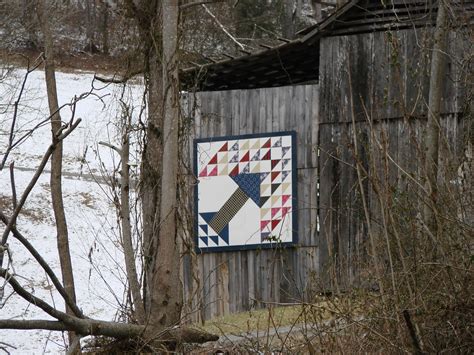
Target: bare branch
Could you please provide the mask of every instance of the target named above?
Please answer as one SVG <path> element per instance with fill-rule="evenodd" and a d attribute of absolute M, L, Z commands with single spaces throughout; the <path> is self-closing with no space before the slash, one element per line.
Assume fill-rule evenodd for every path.
<path fill-rule="evenodd" d="M 6 350 L 6 347 L 8 347 L 12 348 L 16 350 L 18 348 L 10 344 L 0 341 L 0 350 L 2 350 L 6 352 L 8 354 L 9 354 L 11 353 Z"/>
<path fill-rule="evenodd" d="M 68 326 L 62 322 L 58 321 L 42 320 L 18 320 L 9 319 L 5 320 L 0 320 L 0 329 L 5 329 L 28 330 L 38 330 L 65 331 L 73 330 L 71 326 Z"/>
<path fill-rule="evenodd" d="M 119 338 L 123 338 L 140 337 L 147 327 L 143 325 L 139 325 L 105 321 L 90 319 L 81 319 L 57 310 L 41 299 L 33 295 L 22 287 L 18 282 L 14 276 L 4 269 L 0 269 L 0 276 L 7 280 L 17 294 L 29 302 L 40 308 L 59 322 L 51 321 L 9 320 L 0 320 L 0 329 L 43 329 L 63 331 L 70 330 L 82 335 L 101 335 Z M 157 332 L 150 332 L 153 338 L 163 341 L 179 341 L 200 343 L 218 340 L 218 336 L 190 328 L 170 328 Z"/>
<path fill-rule="evenodd" d="M 114 145 L 111 144 L 103 141 L 99 141 L 98 144 L 101 145 L 105 146 L 116 151 L 118 154 L 122 155 L 122 150 Z"/>
<path fill-rule="evenodd" d="M 30 136 L 32 135 L 35 130 L 43 126 L 48 123 L 55 114 L 59 112 L 66 107 L 71 107 L 73 112 L 71 116 L 71 121 L 74 117 L 75 109 L 77 103 L 82 100 L 90 96 L 95 96 L 100 99 L 103 99 L 92 91 L 95 89 L 93 88 L 88 92 L 83 93 L 77 97 L 74 98 L 71 102 L 61 105 L 56 111 L 52 113 L 46 118 L 27 131 L 26 133 L 13 143 L 7 147 L 6 151 L 2 159 L 2 163 L 0 165 L 0 169 L 1 171 L 7 159 L 9 154 L 14 148 L 18 146 L 23 142 Z"/>
<path fill-rule="evenodd" d="M 181 5 L 180 6 L 180 10 L 185 10 L 192 7 L 200 5 L 211 4 L 221 3 L 225 1 L 226 0 L 205 0 L 201 1 L 197 1 Z"/>
<path fill-rule="evenodd" d="M 145 326 L 131 324 L 111 322 L 95 320 L 78 320 L 83 327 L 84 332 L 79 332 L 75 324 L 69 324 L 61 321 L 39 320 L 0 320 L 0 329 L 8 329 L 29 330 L 38 329 L 56 331 L 75 331 L 83 335 L 103 335 L 118 338 L 130 338 L 142 336 Z M 218 340 L 218 336 L 194 329 L 190 328 L 173 328 L 157 333 L 154 339 L 164 341 L 179 341 L 191 343 L 204 343 L 210 341 L 214 341 Z"/>
<path fill-rule="evenodd" d="M 41 309 L 49 315 L 59 320 L 66 321 L 71 317 L 65 313 L 57 310 L 50 305 L 46 302 L 39 298 L 35 296 L 22 287 L 13 275 L 6 270 L 0 267 L 0 277 L 4 278 L 17 294 L 30 303 L 35 305 Z"/>
<path fill-rule="evenodd" d="M 96 73 L 93 78 L 101 82 L 106 83 L 121 84 L 125 83 L 137 75 L 144 73 L 144 68 L 140 68 L 138 69 L 125 74 L 124 76 L 120 78 L 116 78 L 115 75 L 111 78 L 107 78 L 99 76 Z"/>
<path fill-rule="evenodd" d="M 16 121 L 18 114 L 18 107 L 24 92 L 24 91 L 28 77 L 32 72 L 38 68 L 42 61 L 36 61 L 35 65 L 31 69 L 28 60 L 28 66 L 27 71 L 23 79 L 18 96 L 14 103 L 14 109 L 12 121 L 10 129 L 8 148 L 7 148 L 1 163 L 0 164 L 0 172 L 4 168 L 6 161 L 13 145 L 14 133 L 15 131 Z"/>
<path fill-rule="evenodd" d="M 245 50 L 245 48 L 243 44 L 238 41 L 237 40 L 225 27 L 216 17 L 208 8 L 206 5 L 203 4 L 201 5 L 205 10 L 214 20 L 228 37 L 235 43 L 243 50 Z"/>
<path fill-rule="evenodd" d="M 14 162 L 12 162 L 9 167 L 10 169 L 10 177 L 12 193 L 12 201 L 13 209 L 16 209 L 17 205 L 17 199 L 16 188 L 14 172 Z"/>
<path fill-rule="evenodd" d="M 10 221 L 6 227 L 2 236 L 1 245 L 5 245 L 8 239 L 9 234 L 16 222 L 18 216 L 31 191 L 36 184 L 45 167 L 57 144 L 67 137 L 78 126 L 82 119 L 78 119 L 63 132 L 59 135 L 55 141 L 48 148 L 43 158 L 32 179 L 28 185 L 23 193 L 21 198 L 11 217 Z M 0 253 L 0 268 L 3 264 L 3 253 Z"/>
<path fill-rule="evenodd" d="M 77 317 L 84 318 L 84 316 L 82 312 L 69 296 L 66 292 L 62 285 L 60 281 L 48 264 L 42 257 L 29 241 L 13 226 L 12 229 L 12 234 L 31 254 L 34 257 L 50 278 L 56 288 L 63 298 L 68 306 L 72 309 L 74 313 Z M 10 219 L 4 213 L 0 211 L 0 220 L 6 225 L 8 225 Z"/>

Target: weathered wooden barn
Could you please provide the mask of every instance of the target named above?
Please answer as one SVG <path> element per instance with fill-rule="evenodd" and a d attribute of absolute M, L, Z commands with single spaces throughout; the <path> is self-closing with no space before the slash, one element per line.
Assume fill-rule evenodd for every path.
<path fill-rule="evenodd" d="M 183 266 L 184 289 L 189 311 L 201 307 L 200 316 L 204 319 L 269 303 L 287 303 L 309 300 L 314 293 L 364 284 L 364 278 L 358 271 L 367 244 L 368 224 L 374 222 L 374 229 L 381 225 L 377 221 L 383 217 L 372 183 L 360 176 L 361 169 L 368 175 L 384 181 L 387 189 L 402 196 L 407 190 L 407 181 L 420 167 L 417 160 L 427 109 L 432 34 L 437 12 L 437 1 L 407 0 L 354 0 L 345 4 L 320 23 L 301 32 L 298 39 L 260 52 L 191 68 L 182 72 L 182 79 L 189 93 L 187 100 L 187 115 L 193 123 L 194 138 L 203 138 L 295 130 L 297 138 L 298 243 L 290 247 L 201 253 L 185 256 Z M 472 53 L 472 29 L 474 1 L 451 1 L 448 59 L 443 107 L 442 127 L 446 146 L 455 158 L 443 163 L 454 168 L 462 163 L 466 142 L 473 140 L 471 117 L 467 113 L 471 104 L 468 94 L 472 88 L 472 63 L 468 63 L 464 53 Z M 387 161 L 374 150 L 375 146 L 384 147 L 392 161 Z"/>

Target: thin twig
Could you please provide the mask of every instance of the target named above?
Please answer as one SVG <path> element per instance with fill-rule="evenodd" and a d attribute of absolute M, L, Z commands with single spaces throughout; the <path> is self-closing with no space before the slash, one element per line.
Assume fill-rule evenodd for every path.
<path fill-rule="evenodd" d="M 17 197 L 15 180 L 14 171 L 14 162 L 12 162 L 9 167 L 10 171 L 10 177 L 12 193 L 12 201 L 13 209 L 16 209 L 17 205 Z"/>
<path fill-rule="evenodd" d="M 225 1 L 226 0 L 204 0 L 202 1 L 197 1 L 185 4 L 180 5 L 180 11 L 185 10 L 198 5 L 212 4 L 221 3 Z"/>
<path fill-rule="evenodd" d="M 24 92 L 24 91 L 28 77 L 32 72 L 38 68 L 42 61 L 36 63 L 31 69 L 29 66 L 29 60 L 28 65 L 27 71 L 23 79 L 18 96 L 14 103 L 14 110 L 13 114 L 12 123 L 10 129 L 8 148 L 7 148 L 1 163 L 0 166 L 0 171 L 4 169 L 5 164 L 12 147 L 13 143 L 15 129 L 18 112 L 18 107 Z"/>
<path fill-rule="evenodd" d="M 9 234 L 16 222 L 18 216 L 31 191 L 36 184 L 56 146 L 71 133 L 78 126 L 82 119 L 78 119 L 63 132 L 60 133 L 54 143 L 51 144 L 44 155 L 42 160 L 33 177 L 23 193 L 20 200 L 11 217 L 10 220 L 3 233 L 1 241 L 1 245 L 5 245 L 7 242 Z M 0 268 L 3 264 L 3 258 L 4 254 L 0 252 Z"/>
<path fill-rule="evenodd" d="M 208 8 L 205 4 L 202 4 L 202 6 L 205 10 L 214 20 L 227 36 L 243 50 L 245 50 L 245 49 L 244 45 L 237 40 L 225 27 L 216 17 Z"/>
<path fill-rule="evenodd" d="M 12 232 L 13 236 L 24 246 L 37 261 L 44 270 L 49 277 L 60 294 L 64 299 L 66 303 L 79 318 L 84 318 L 82 311 L 78 307 L 72 300 L 66 292 L 57 276 L 46 261 L 42 257 L 29 241 L 17 230 L 15 226 L 12 226 Z M 8 218 L 4 213 L 0 211 L 0 220 L 7 226 L 11 218 Z"/>

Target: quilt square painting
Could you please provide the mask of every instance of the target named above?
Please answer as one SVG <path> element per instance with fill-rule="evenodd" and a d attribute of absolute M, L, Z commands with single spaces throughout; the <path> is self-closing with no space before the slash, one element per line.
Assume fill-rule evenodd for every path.
<path fill-rule="evenodd" d="M 266 134 L 211 138 L 195 140 L 195 172 L 199 181 L 195 188 L 196 246 L 198 251 L 216 251 L 249 249 L 284 245 L 296 242 L 296 136 L 295 132 L 281 132 Z"/>

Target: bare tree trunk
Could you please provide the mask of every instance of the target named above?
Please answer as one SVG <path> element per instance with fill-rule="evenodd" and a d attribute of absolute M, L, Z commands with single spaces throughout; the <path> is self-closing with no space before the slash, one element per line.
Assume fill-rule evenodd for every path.
<path fill-rule="evenodd" d="M 145 276 L 144 281 L 144 300 L 146 312 L 149 317 L 151 298 L 153 291 L 153 277 L 158 241 L 160 214 L 162 161 L 163 149 L 162 133 L 163 127 L 163 95 L 161 57 L 161 8 L 155 4 L 155 8 L 148 10 L 155 13 L 154 20 L 142 29 L 142 37 L 149 43 L 145 43 L 146 51 L 146 73 L 148 93 L 148 119 L 146 131 L 146 139 L 142 155 L 140 196 L 142 203 L 143 227 L 144 261 Z"/>
<path fill-rule="evenodd" d="M 177 184 L 178 166 L 178 79 L 177 56 L 178 18 L 178 2 L 174 0 L 151 2 L 144 0 L 138 3 L 128 0 L 125 4 L 128 11 L 132 13 L 138 21 L 144 46 L 144 53 L 146 69 L 146 80 L 148 92 L 148 123 L 141 167 L 140 196 L 142 200 L 145 281 L 144 290 L 144 299 L 147 322 L 150 326 L 147 330 L 147 337 L 153 337 L 159 329 L 179 323 L 182 304 L 181 284 L 179 277 L 180 247 L 176 229 Z"/>
<path fill-rule="evenodd" d="M 85 0 L 86 6 L 87 19 L 86 24 L 86 39 L 87 43 L 86 44 L 85 51 L 89 52 L 94 54 L 98 52 L 97 48 L 94 42 L 95 26 L 96 19 L 95 12 L 95 0 Z"/>
<path fill-rule="evenodd" d="M 62 142 L 59 142 L 51 156 L 51 175 L 50 180 L 52 201 L 56 224 L 57 236 L 57 242 L 63 280 L 65 290 L 74 303 L 76 299 L 75 294 L 72 264 L 70 255 L 67 225 L 62 196 L 62 184 L 61 180 L 62 170 Z M 39 1 L 38 15 L 44 38 L 45 72 L 45 76 L 49 108 L 51 119 L 51 126 L 53 143 L 57 141 L 57 134 L 61 126 L 61 118 L 59 112 L 55 75 L 53 42 L 49 23 L 47 17 L 47 12 L 46 0 Z M 75 333 L 69 332 L 69 344 L 73 344 L 75 337 Z M 75 313 L 67 306 L 66 309 L 67 314 L 72 315 Z"/>
<path fill-rule="evenodd" d="M 156 252 L 159 257 L 155 259 L 150 310 L 150 321 L 155 328 L 159 329 L 179 323 L 182 304 L 182 293 L 180 279 L 180 245 L 177 231 L 176 218 L 177 196 L 178 158 L 178 119 L 179 115 L 178 98 L 179 91 L 178 84 L 178 67 L 177 52 L 178 30 L 178 7 L 176 1 L 170 0 L 162 0 L 162 13 L 167 15 L 163 19 L 163 61 L 162 66 L 164 106 L 163 119 L 163 154 L 161 188 L 160 221 L 159 238 Z"/>
<path fill-rule="evenodd" d="M 129 163 L 129 130 L 130 124 L 128 111 L 124 123 L 122 138 L 121 160 L 122 166 L 121 173 L 121 206 L 120 210 L 122 225 L 122 241 L 124 252 L 125 263 L 128 281 L 133 301 L 135 314 L 139 324 L 145 324 L 145 312 L 140 290 L 135 262 L 135 255 L 132 240 L 132 234 L 130 218 L 129 192 L 130 188 Z"/>
<path fill-rule="evenodd" d="M 438 185 L 437 179 L 438 173 L 440 121 L 441 103 L 445 79 L 446 63 L 447 33 L 448 35 L 446 5 L 444 1 L 440 0 L 439 4 L 435 31 L 434 36 L 434 42 L 431 65 L 428 111 L 428 118 L 425 137 L 425 146 L 426 152 L 425 165 L 427 182 L 426 183 L 427 190 L 430 194 L 428 203 L 424 207 L 425 224 L 435 233 L 437 227 L 436 216 Z"/>

